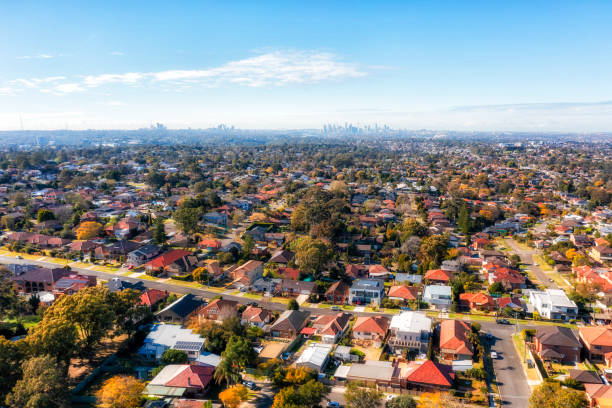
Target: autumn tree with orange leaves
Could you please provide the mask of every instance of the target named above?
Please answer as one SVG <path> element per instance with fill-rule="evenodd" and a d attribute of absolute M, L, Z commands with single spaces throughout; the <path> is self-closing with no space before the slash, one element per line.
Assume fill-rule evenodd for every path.
<path fill-rule="evenodd" d="M 96 394 L 97 402 L 97 407 L 102 408 L 130 408 L 140 406 L 142 393 L 146 384 L 130 376 L 114 376 L 105 381 L 100 389 Z"/>

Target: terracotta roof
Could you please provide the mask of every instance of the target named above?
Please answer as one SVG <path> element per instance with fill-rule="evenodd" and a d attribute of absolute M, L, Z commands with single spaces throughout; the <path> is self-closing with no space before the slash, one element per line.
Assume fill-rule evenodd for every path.
<path fill-rule="evenodd" d="M 401 298 L 405 300 L 413 300 L 417 299 L 418 293 L 418 288 L 414 286 L 397 285 L 391 287 L 388 292 L 387 296 L 390 297 Z"/>
<path fill-rule="evenodd" d="M 172 387 L 197 387 L 206 388 L 212 379 L 215 367 L 206 365 L 189 365 L 169 381 L 164 384 L 165 386 Z"/>
<path fill-rule="evenodd" d="M 592 327 L 583 327 L 579 328 L 579 332 L 582 339 L 586 341 L 589 345 L 612 346 L 612 327 L 608 326 L 596 326 Z"/>
<path fill-rule="evenodd" d="M 388 318 L 381 316 L 362 316 L 358 317 L 353 327 L 353 332 L 361 332 L 376 333 L 380 334 L 384 336 L 389 328 L 390 322 Z"/>
<path fill-rule="evenodd" d="M 448 282 L 449 281 L 453 278 L 453 274 L 451 271 L 447 271 L 440 269 L 436 269 L 432 270 L 428 270 L 424 277 L 425 280 L 431 280 Z"/>
<path fill-rule="evenodd" d="M 421 364 L 414 364 L 413 368 L 411 367 L 406 377 L 407 382 L 440 386 L 445 387 L 451 387 L 453 382 L 454 376 L 452 372 L 452 367 L 431 361 L 430 359 Z"/>
<path fill-rule="evenodd" d="M 485 305 L 494 304 L 493 298 L 489 295 L 480 292 L 478 293 L 460 293 L 460 300 L 464 300 L 470 303 L 473 303 L 477 305 Z"/>
<path fill-rule="evenodd" d="M 594 384 L 585 384 L 585 389 L 586 393 L 591 400 L 595 400 L 600 399 L 612 399 L 612 385 Z"/>
<path fill-rule="evenodd" d="M 167 296 L 167 292 L 156 289 L 149 289 L 145 291 L 145 292 L 141 294 L 140 299 L 142 304 L 146 305 L 151 306 L 166 298 Z"/>
<path fill-rule="evenodd" d="M 440 349 L 451 350 L 457 354 L 465 354 L 470 355 L 473 353 L 471 344 L 468 339 L 468 334 L 471 330 L 468 324 L 459 320 L 445 320 L 441 323 L 440 336 Z"/>
<path fill-rule="evenodd" d="M 190 251 L 177 249 L 176 250 L 172 250 L 165 253 L 146 263 L 145 265 L 154 268 L 163 268 L 168 266 L 180 259 L 186 256 L 192 255 Z"/>

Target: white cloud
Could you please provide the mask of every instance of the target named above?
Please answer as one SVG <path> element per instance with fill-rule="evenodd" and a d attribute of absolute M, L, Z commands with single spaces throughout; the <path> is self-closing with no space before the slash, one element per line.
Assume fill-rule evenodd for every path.
<path fill-rule="evenodd" d="M 20 59 L 49 59 L 54 58 L 54 56 L 49 54 L 41 53 L 40 54 L 32 55 L 28 55 L 18 56 L 15 58 Z"/>
<path fill-rule="evenodd" d="M 113 51 L 109 53 L 109 55 L 116 56 L 121 56 L 126 55 L 123 52 L 119 51 Z"/>
<path fill-rule="evenodd" d="M 361 77 L 367 75 L 354 64 L 343 62 L 335 54 L 299 51 L 275 51 L 253 57 L 227 63 L 214 68 L 191 70 L 170 70 L 155 72 L 108 73 L 96 75 L 83 75 L 76 78 L 52 77 L 53 81 L 37 79 L 19 79 L 8 82 L 15 92 L 21 88 L 37 88 L 44 92 L 50 92 L 60 94 L 80 92 L 90 88 L 96 88 L 112 84 L 119 84 L 132 86 L 141 85 L 154 86 L 166 83 L 176 86 L 178 90 L 197 85 L 208 87 L 215 87 L 225 84 L 237 84 L 250 87 L 281 86 L 291 84 L 303 84 L 347 78 Z M 54 82 L 52 87 L 44 86 L 45 82 Z"/>

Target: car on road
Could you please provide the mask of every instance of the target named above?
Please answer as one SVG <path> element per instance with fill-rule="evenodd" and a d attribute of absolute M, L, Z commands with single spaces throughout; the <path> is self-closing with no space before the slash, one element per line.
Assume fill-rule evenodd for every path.
<path fill-rule="evenodd" d="M 250 381 L 243 381 L 242 384 L 246 387 L 251 390 L 258 390 L 259 388 L 254 382 Z"/>
<path fill-rule="evenodd" d="M 254 306 L 254 307 L 258 305 L 258 303 L 253 301 L 251 302 L 249 302 L 245 305 L 250 306 Z"/>
<path fill-rule="evenodd" d="M 341 311 L 341 308 L 338 306 L 332 306 L 331 309 L 333 311 Z"/>
<path fill-rule="evenodd" d="M 340 404 L 338 402 L 334 401 L 328 401 L 326 405 L 327 408 L 340 408 Z"/>
<path fill-rule="evenodd" d="M 491 340 L 493 336 L 491 336 L 493 335 L 489 332 L 486 333 L 486 338 L 489 340 Z"/>
<path fill-rule="evenodd" d="M 491 351 L 490 356 L 492 357 L 490 358 L 494 360 L 498 358 L 498 354 L 494 351 Z"/>
<path fill-rule="evenodd" d="M 512 323 L 507 319 L 503 319 L 504 318 L 500 319 L 496 319 L 496 323 L 498 324 L 509 325 Z"/>
<path fill-rule="evenodd" d="M 18 259 L 22 259 L 24 258 L 20 255 L 17 255 L 16 258 Z"/>

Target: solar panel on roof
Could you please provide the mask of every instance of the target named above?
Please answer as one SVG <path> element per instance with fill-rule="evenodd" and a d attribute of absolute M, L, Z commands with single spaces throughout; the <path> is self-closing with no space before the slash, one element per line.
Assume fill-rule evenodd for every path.
<path fill-rule="evenodd" d="M 199 351 L 203 346 L 204 342 L 179 341 L 178 340 L 173 348 L 178 350 L 189 351 Z"/>

